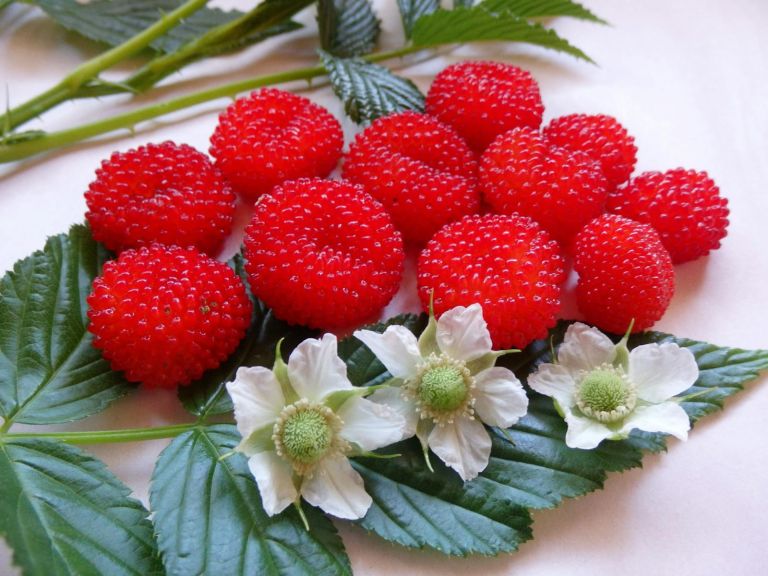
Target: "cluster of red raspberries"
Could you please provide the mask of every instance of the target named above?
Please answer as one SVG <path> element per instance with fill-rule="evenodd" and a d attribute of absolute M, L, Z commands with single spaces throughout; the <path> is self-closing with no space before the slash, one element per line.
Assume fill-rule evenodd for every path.
<path fill-rule="evenodd" d="M 96 281 L 89 302 L 90 331 L 105 357 L 131 380 L 162 387 L 188 383 L 232 354 L 250 325 L 252 306 L 244 284 L 230 267 L 213 259 L 232 227 L 236 197 L 256 203 L 243 247 L 250 290 L 285 321 L 328 330 L 350 328 L 375 318 L 400 287 L 406 244 L 418 249 L 418 293 L 426 310 L 431 299 L 437 316 L 452 307 L 480 302 L 496 348 L 523 347 L 555 325 L 568 258 L 577 274 L 576 301 L 586 320 L 607 331 L 623 333 L 634 320 L 634 331 L 646 330 L 662 316 L 674 292 L 674 264 L 693 260 L 718 247 L 728 225 L 727 203 L 706 173 L 680 169 L 631 176 L 637 159 L 633 139 L 619 122 L 610 116 L 575 114 L 554 119 L 542 129 L 543 107 L 537 83 L 528 72 L 500 62 L 465 62 L 450 66 L 437 75 L 428 93 L 425 113 L 405 112 L 377 119 L 357 136 L 342 159 L 343 135 L 339 122 L 328 111 L 299 95 L 268 88 L 234 102 L 221 116 L 211 139 L 211 159 L 190 147 L 167 142 L 114 154 L 99 170 L 86 195 L 93 237 L 120 254 Z M 342 160 L 341 180 L 326 179 Z"/>

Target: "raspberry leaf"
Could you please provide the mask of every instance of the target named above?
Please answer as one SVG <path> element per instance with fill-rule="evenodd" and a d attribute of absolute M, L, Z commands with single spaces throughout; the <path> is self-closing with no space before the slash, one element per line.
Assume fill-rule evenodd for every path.
<path fill-rule="evenodd" d="M 481 6 L 491 12 L 496 13 L 507 11 L 524 18 L 544 18 L 562 16 L 566 16 L 602 24 L 608 23 L 580 4 L 569 0 L 483 0 Z"/>
<path fill-rule="evenodd" d="M 424 111 L 424 96 L 412 81 L 395 75 L 385 67 L 370 63 L 358 58 L 338 58 L 321 51 L 321 60 L 328 73 L 334 92 L 344 104 L 346 114 L 357 123 L 361 123 L 394 113 L 409 110 Z"/>
<path fill-rule="evenodd" d="M 162 570 L 153 537 L 153 528 L 147 518 L 150 513 L 136 500 L 129 497 L 130 491 L 101 462 L 66 444 L 49 440 L 9 438 L 0 440 L 0 484 L 4 488 L 0 502 L 0 532 L 14 550 L 14 563 L 27 574 L 66 575 L 98 574 L 143 576 L 161 574 Z"/>
<path fill-rule="evenodd" d="M 304 506 L 311 530 L 306 532 L 297 512 L 292 508 L 271 518 L 263 511 L 258 489 L 244 457 L 238 453 L 228 455 L 241 440 L 233 425 L 218 425 L 207 428 L 201 428 L 178 437 L 163 451 L 157 463 L 152 481 L 150 496 L 159 548 L 168 574 L 257 574 L 261 576 L 302 575 L 351 575 L 351 568 L 341 540 L 331 522 L 323 515 L 310 506 Z"/>
<path fill-rule="evenodd" d="M 318 23 L 321 48 L 331 54 L 341 57 L 348 57 L 364 55 L 372 51 L 376 44 L 380 31 L 380 23 L 369 0 L 318 0 Z"/>
<path fill-rule="evenodd" d="M 607 474 L 640 466 L 644 454 L 666 450 L 666 437 L 660 434 L 634 433 L 626 441 L 604 442 L 594 450 L 570 449 L 565 444 L 566 425 L 550 399 L 529 391 L 530 402 L 528 414 L 508 431 L 492 430 L 492 451 L 489 466 L 472 482 L 462 484 L 456 474 L 442 466 L 437 458 L 432 458 L 435 474 L 425 467 L 419 443 L 413 439 L 389 448 L 387 452 L 402 454 L 400 459 L 358 458 L 354 465 L 364 479 L 374 504 L 359 524 L 388 540 L 409 547 L 430 547 L 451 555 L 490 554 L 513 551 L 530 537 L 530 511 L 556 507 L 565 498 L 577 497 L 603 487 Z M 703 393 L 682 403 L 694 421 L 718 409 L 725 398 L 742 389 L 743 385 L 768 367 L 768 351 L 726 348 L 654 332 L 630 338 L 630 347 L 651 342 L 673 342 L 692 351 L 700 368 L 700 378 L 686 394 Z M 551 339 L 535 341 L 520 353 L 505 356 L 503 363 L 523 380 L 542 362 L 551 361 L 550 349 L 561 343 L 569 322 L 561 322 L 551 333 Z M 388 375 L 369 350 L 360 344 L 345 340 L 340 343 L 339 353 L 349 364 L 349 372 L 361 385 L 383 381 Z M 413 320 L 407 316 L 392 319 L 389 323 L 406 323 Z M 383 331 L 386 323 L 371 328 Z"/>
<path fill-rule="evenodd" d="M 247 292 L 254 305 L 251 326 L 243 340 L 230 358 L 217 369 L 209 371 L 199 380 L 188 386 L 179 388 L 178 395 L 185 408 L 191 413 L 202 419 L 212 416 L 232 412 L 232 401 L 226 391 L 226 383 L 234 380 L 237 369 L 241 366 L 265 366 L 271 368 L 274 362 L 276 344 L 283 338 L 282 348 L 283 354 L 287 356 L 299 342 L 307 338 L 316 336 L 316 332 L 306 328 L 291 326 L 275 318 L 270 309 L 253 297 L 249 287 L 244 259 L 240 254 L 236 254 L 228 263 L 243 281 Z"/>
<path fill-rule="evenodd" d="M 68 233 L 49 238 L 43 249 L 20 261 L 0 281 L 0 411 L 6 430 L 12 423 L 49 424 L 77 420 L 98 412 L 131 389 L 121 375 L 111 370 L 99 351 L 92 347 L 92 336 L 87 330 L 87 298 L 93 281 L 111 255 L 91 238 L 90 230 L 86 226 L 76 225 Z"/>
<path fill-rule="evenodd" d="M 422 16 L 436 11 L 440 6 L 439 0 L 398 0 L 398 5 L 405 35 L 407 39 L 410 39 L 414 23 Z"/>
<path fill-rule="evenodd" d="M 418 19 L 414 25 L 412 33 L 412 41 L 415 46 L 426 48 L 451 43 L 465 43 L 483 41 L 517 41 L 541 46 L 569 54 L 577 58 L 592 62 L 591 58 L 550 29 L 545 28 L 539 24 L 530 22 L 508 11 L 494 13 L 488 10 L 482 4 L 471 8 L 456 8 L 452 10 L 439 10 Z"/>

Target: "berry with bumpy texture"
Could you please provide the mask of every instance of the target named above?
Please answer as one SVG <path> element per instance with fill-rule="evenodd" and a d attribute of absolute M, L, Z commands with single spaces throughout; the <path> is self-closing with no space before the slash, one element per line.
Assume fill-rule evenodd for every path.
<path fill-rule="evenodd" d="M 549 328 L 554 326 L 560 305 L 561 285 L 565 278 L 562 258 L 557 244 L 532 219 L 518 215 L 475 215 L 447 225 L 437 233 L 422 252 L 418 260 L 418 291 L 424 310 L 428 309 L 430 297 L 434 298 L 434 311 L 437 316 L 454 307 L 480 303 L 494 344 L 496 349 L 522 348 L 535 339 L 545 337 Z"/>
<path fill-rule="evenodd" d="M 437 74 L 427 94 L 425 108 L 427 113 L 454 127 L 475 151 L 482 152 L 499 135 L 513 128 L 520 127 L 539 128 L 544 110 L 537 82 L 530 73 L 514 66 L 498 62 L 486 61 L 469 61 L 450 65 Z"/>
<path fill-rule="evenodd" d="M 166 245 L 193 246 L 206 253 L 215 254 L 231 230 L 235 211 L 235 195 L 228 184 L 206 155 L 187 145 L 167 141 L 160 144 L 149 144 L 123 152 L 116 152 L 96 170 L 96 179 L 90 184 L 85 196 L 89 211 L 85 214 L 95 239 L 114 251 L 150 245 L 156 242 Z"/>
<path fill-rule="evenodd" d="M 187 384 L 201 377 L 205 371 L 219 366 L 235 349 L 244 336 L 251 321 L 252 305 L 243 282 L 230 267 L 190 248 L 168 247 L 157 245 L 122 252 L 118 259 L 106 263 L 88 298 L 89 331 L 94 335 L 93 345 L 100 350 L 114 370 L 123 371 L 129 381 L 140 382 L 149 387 L 167 388 Z"/>
<path fill-rule="evenodd" d="M 727 234 L 729 209 L 727 199 L 722 197 L 716 184 L 706 173 L 680 168 L 662 172 L 645 172 L 608 196 L 607 211 L 654 226 L 675 264 L 697 259 L 720 247 L 720 242 Z"/>
<path fill-rule="evenodd" d="M 339 121 L 324 108 L 299 95 L 275 89 L 262 89 L 235 101 L 220 115 L 218 124 L 211 138 L 210 154 L 216 158 L 216 164 L 237 191 L 246 198 L 254 199 L 285 181 L 305 177 L 325 177 L 335 168 L 341 156 L 343 135 Z"/>
<path fill-rule="evenodd" d="M 675 277 L 671 258 L 656 232 L 651 226 L 612 214 L 606 214 L 589 223 L 577 234 L 574 244 L 574 268 L 578 274 L 576 290 L 577 304 L 587 321 L 609 332 L 624 333 L 634 318 L 633 332 L 639 332 L 649 328 L 663 316 L 674 293 Z"/>
<path fill-rule="evenodd" d="M 496 139 L 483 155 L 480 164 L 480 180 L 484 199 L 494 212 L 504 214 L 519 213 L 533 218 L 559 242 L 567 244 L 581 227 L 604 211 L 605 202 L 608 192 L 605 178 L 597 163 L 581 152 L 573 152 L 548 145 L 539 132 L 528 128 L 519 128 L 508 132 Z"/>
<path fill-rule="evenodd" d="M 354 139 L 343 165 L 343 177 L 362 186 L 370 194 L 384 205 L 406 241 L 423 244 L 445 224 L 478 211 L 480 207 L 480 194 L 477 182 L 477 162 L 474 154 L 454 130 L 430 116 L 413 112 L 405 112 L 377 119 Z"/>
<path fill-rule="evenodd" d="M 610 191 L 627 181 L 635 167 L 637 149 L 634 143 L 634 139 L 616 119 L 607 115 L 572 114 L 553 119 L 543 130 L 544 137 L 552 145 L 574 151 L 581 151 L 599 163 L 606 178 Z"/>
<path fill-rule="evenodd" d="M 404 255 L 402 238 L 384 208 L 360 187 L 349 182 L 314 179 L 303 179 L 283 184 L 261 198 L 255 207 L 252 220 L 246 231 L 244 252 L 249 280 L 253 293 L 274 311 L 277 317 L 288 322 L 327 330 L 356 326 L 373 319 L 397 292 L 402 274 Z"/>

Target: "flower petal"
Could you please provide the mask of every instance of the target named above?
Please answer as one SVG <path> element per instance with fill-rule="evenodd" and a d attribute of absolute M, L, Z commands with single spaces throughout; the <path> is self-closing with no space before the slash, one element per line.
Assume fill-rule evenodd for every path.
<path fill-rule="evenodd" d="M 598 446 L 601 441 L 612 436 L 616 433 L 601 422 L 577 415 L 570 410 L 566 410 L 565 419 L 568 425 L 566 436 L 566 445 L 572 448 L 587 449 L 592 449 Z"/>
<path fill-rule="evenodd" d="M 386 405 L 376 403 L 364 398 L 356 397 L 345 402 L 337 412 L 344 424 L 340 434 L 345 440 L 357 444 L 363 451 L 370 451 L 402 440 L 406 423 L 405 418 Z"/>
<path fill-rule="evenodd" d="M 596 328 L 577 322 L 569 326 L 566 332 L 563 343 L 559 348 L 557 353 L 558 363 L 562 366 L 575 374 L 581 370 L 588 371 L 604 363 L 611 363 L 615 357 L 615 346 L 611 340 Z"/>
<path fill-rule="evenodd" d="M 416 429 L 419 419 L 419 415 L 416 411 L 415 403 L 408 400 L 403 394 L 401 388 L 395 386 L 378 390 L 368 397 L 372 401 L 386 406 L 401 416 L 404 420 L 404 426 L 402 436 L 398 441 L 404 439 L 409 438 L 416 434 Z"/>
<path fill-rule="evenodd" d="M 286 403 L 279 383 L 271 370 L 260 366 L 254 367 L 240 367 L 237 371 L 235 380 L 226 384 L 227 390 L 233 401 L 236 421 L 238 430 L 243 438 L 247 438 L 256 430 L 274 423 Z"/>
<path fill-rule="evenodd" d="M 637 407 L 624 421 L 621 433 L 626 435 L 634 428 L 648 432 L 660 432 L 673 435 L 682 440 L 686 440 L 690 426 L 690 420 L 684 409 L 678 403 L 670 401 L 657 404 Z"/>
<path fill-rule="evenodd" d="M 635 385 L 638 398 L 653 403 L 660 403 L 690 388 L 697 380 L 699 372 L 697 363 L 691 351 L 672 343 L 649 344 L 636 347 L 630 352 L 628 376 L 631 382 Z"/>
<path fill-rule="evenodd" d="M 451 309 L 442 314 L 437 322 L 437 333 L 436 337 L 438 346 L 442 352 L 452 358 L 465 361 L 470 361 L 480 357 L 492 351 L 492 344 L 491 337 L 484 319 L 481 305 L 476 303 L 467 307 L 459 306 Z"/>
<path fill-rule="evenodd" d="M 337 517 L 347 519 L 356 519 L 364 517 L 373 500 L 365 490 L 362 477 L 352 468 L 347 458 L 338 454 L 321 462 L 315 470 L 312 477 L 305 479 L 300 492 L 306 501 Z"/>
<path fill-rule="evenodd" d="M 319 401 L 333 391 L 351 389 L 352 385 L 347 378 L 346 365 L 337 355 L 337 340 L 335 335 L 326 333 L 321 339 L 308 339 L 301 342 L 291 354 L 289 358 L 287 370 L 289 379 L 294 389 L 300 398 L 306 398 L 312 401 Z"/>
<path fill-rule="evenodd" d="M 429 436 L 428 443 L 433 452 L 448 466 L 454 469 L 465 482 L 472 479 L 488 466 L 491 448 L 491 440 L 483 425 L 477 419 L 471 419 L 465 416 L 459 416 L 454 423 L 441 426 L 435 426 Z"/>
<path fill-rule="evenodd" d="M 528 398 L 520 382 L 511 370 L 501 367 L 493 367 L 479 373 L 475 377 L 476 390 L 475 395 L 475 409 L 481 420 L 487 424 L 504 428 L 511 426 L 527 413 Z"/>
<path fill-rule="evenodd" d="M 291 466 L 273 451 L 266 451 L 251 456 L 248 460 L 248 467 L 256 480 L 261 497 L 263 507 L 266 513 L 271 516 L 280 512 L 298 499 L 298 493 L 293 483 Z"/>
<path fill-rule="evenodd" d="M 376 356 L 395 378 L 407 379 L 414 377 L 417 372 L 417 367 L 422 358 L 420 354 L 416 338 L 412 332 L 403 326 L 389 326 L 383 333 L 367 330 L 358 330 L 354 332 L 354 336 L 363 342 Z"/>
<path fill-rule="evenodd" d="M 541 394 L 552 397 L 563 407 L 570 407 L 575 405 L 574 394 L 576 382 L 571 372 L 566 368 L 558 364 L 554 364 L 544 363 L 539 366 L 536 372 L 530 375 L 527 380 L 529 387 Z"/>

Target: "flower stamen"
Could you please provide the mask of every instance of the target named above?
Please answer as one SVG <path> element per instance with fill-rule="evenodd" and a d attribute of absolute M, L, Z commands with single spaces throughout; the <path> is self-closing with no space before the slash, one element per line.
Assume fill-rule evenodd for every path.
<path fill-rule="evenodd" d="M 403 388 L 404 394 L 416 403 L 416 410 L 422 419 L 430 419 L 438 425 L 452 424 L 458 416 L 464 415 L 474 419 L 474 400 L 473 390 L 475 386 L 474 379 L 465 362 L 451 358 L 444 354 L 430 354 L 419 367 L 416 376 L 407 382 Z"/>
<path fill-rule="evenodd" d="M 581 412 L 586 416 L 604 423 L 612 423 L 624 419 L 636 407 L 637 399 L 634 386 L 629 380 L 621 367 L 616 367 L 610 364 L 603 364 L 595 369 L 582 373 L 575 390 L 576 404 Z"/>

